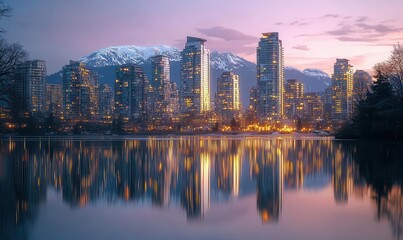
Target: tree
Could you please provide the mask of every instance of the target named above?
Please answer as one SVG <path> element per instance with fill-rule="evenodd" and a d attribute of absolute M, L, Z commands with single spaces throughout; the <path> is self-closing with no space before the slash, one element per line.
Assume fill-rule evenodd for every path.
<path fill-rule="evenodd" d="M 239 129 L 239 125 L 235 118 L 232 118 L 231 123 L 230 121 L 230 126 L 232 131 L 237 131 Z"/>
<path fill-rule="evenodd" d="M 16 112 L 16 110 L 13 101 L 19 98 L 16 95 L 12 83 L 12 76 L 16 66 L 25 60 L 26 54 L 21 45 L 14 43 L 10 44 L 2 37 L 0 37 L 0 107 L 11 109 Z M 5 6 L 1 0 L 0 1 L 0 19 L 3 17 L 10 17 L 11 8 Z M 4 33 L 4 30 L 0 29 L 0 33 Z"/>
<path fill-rule="evenodd" d="M 118 117 L 114 119 L 113 118 L 112 125 L 112 133 L 116 134 L 120 134 L 124 133 L 124 128 L 123 130 L 124 125 L 123 122 L 123 118 L 124 117 L 120 116 Z"/>
<path fill-rule="evenodd" d="M 49 131 L 54 132 L 58 131 L 59 127 L 60 127 L 58 122 L 57 122 L 55 117 L 54 116 L 52 112 L 45 120 L 44 124 L 45 130 L 45 131 Z"/>
<path fill-rule="evenodd" d="M 213 132 L 218 132 L 220 128 L 220 123 L 218 122 L 216 122 L 212 129 Z"/>
<path fill-rule="evenodd" d="M 301 131 L 303 127 L 301 118 L 299 117 L 298 116 L 297 124 L 296 129 L 297 127 L 297 131 Z"/>
<path fill-rule="evenodd" d="M 374 67 L 376 71 L 381 73 L 385 76 L 387 76 L 394 89 L 395 90 L 397 95 L 401 98 L 403 98 L 403 48 L 399 45 L 401 44 L 397 44 L 393 49 L 389 58 L 389 59 L 381 63 L 379 63 Z"/>

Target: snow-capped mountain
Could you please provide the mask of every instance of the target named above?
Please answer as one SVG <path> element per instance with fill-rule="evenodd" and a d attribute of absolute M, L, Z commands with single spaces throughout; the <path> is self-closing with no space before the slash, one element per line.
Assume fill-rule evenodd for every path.
<path fill-rule="evenodd" d="M 285 66 L 285 80 L 290 79 L 297 79 L 303 83 L 304 83 L 306 92 L 315 92 L 322 91 L 331 84 L 331 79 L 329 75 L 321 70 L 312 68 L 308 68 L 302 71 L 294 67 L 287 66 L 286 68 Z"/>
<path fill-rule="evenodd" d="M 314 77 L 320 79 L 329 79 L 330 77 L 329 75 L 321 70 L 312 68 L 308 68 L 302 71 L 302 72 L 306 75 Z"/>
<path fill-rule="evenodd" d="M 86 63 L 87 66 L 94 67 L 101 67 L 117 65 L 121 65 L 129 63 L 142 64 L 146 62 L 149 58 L 153 56 L 162 54 L 167 56 L 172 61 L 180 61 L 180 52 L 177 48 L 169 46 L 162 45 L 158 46 L 144 47 L 132 45 L 130 46 L 118 46 L 101 49 L 79 59 L 79 61 Z"/>
<path fill-rule="evenodd" d="M 180 49 L 165 45 L 146 47 L 132 45 L 130 46 L 120 46 L 110 47 L 98 50 L 78 60 L 87 64 L 87 66 L 96 68 L 101 67 L 120 65 L 128 63 L 144 64 L 150 57 L 161 54 L 168 56 L 171 62 L 180 62 Z M 226 71 L 231 71 L 243 67 L 248 67 L 255 68 L 255 64 L 244 59 L 232 53 L 221 53 L 217 51 L 212 51 L 210 59 L 212 69 L 220 69 Z"/>
<path fill-rule="evenodd" d="M 253 63 L 248 61 L 241 57 L 233 53 L 228 52 L 226 53 L 221 53 L 217 51 L 212 51 L 211 53 L 210 60 L 210 64 L 212 68 L 219 69 L 226 71 L 230 71 L 243 67 L 256 68 L 256 64 Z"/>

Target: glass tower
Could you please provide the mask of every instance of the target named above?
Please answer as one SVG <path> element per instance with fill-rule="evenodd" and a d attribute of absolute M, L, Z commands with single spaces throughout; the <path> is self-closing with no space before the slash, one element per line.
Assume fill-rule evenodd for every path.
<path fill-rule="evenodd" d="M 117 67 L 117 76 L 115 82 L 115 111 L 116 115 L 123 117 L 126 122 L 130 120 L 134 123 L 140 123 L 144 124 L 147 122 L 148 118 L 147 104 L 148 100 L 149 84 L 148 80 L 142 68 L 134 64 L 128 64 Z"/>
<path fill-rule="evenodd" d="M 270 33 L 263 33 L 257 48 L 257 78 L 258 100 L 257 114 L 260 122 L 271 122 L 274 120 L 282 119 L 283 115 L 283 96 L 284 74 L 283 51 L 282 42 L 279 38 L 279 34 L 275 31 Z"/>
<path fill-rule="evenodd" d="M 32 61 L 26 61 L 20 64 L 16 67 L 15 77 L 13 83 L 17 94 L 22 104 L 21 109 L 24 113 L 28 113 L 33 115 L 37 115 L 45 112 L 46 106 L 46 100 L 45 96 L 46 88 L 46 65 L 45 61 L 39 60 L 34 60 Z"/>
<path fill-rule="evenodd" d="M 352 110 L 353 80 L 353 72 L 352 67 L 347 59 L 336 59 L 336 63 L 334 65 L 334 73 L 332 76 L 332 110 L 331 115 L 333 120 L 345 120 L 350 119 L 352 114 Z"/>
<path fill-rule="evenodd" d="M 75 122 L 83 121 L 85 122 L 98 120 L 98 110 L 99 112 L 98 103 L 99 96 L 98 83 L 98 75 L 86 67 L 84 63 L 74 61 L 70 61 L 70 64 L 63 67 L 63 110 L 64 120 Z"/>
<path fill-rule="evenodd" d="M 224 72 L 218 79 L 217 84 L 216 105 L 216 109 L 217 113 L 221 115 L 225 120 L 231 120 L 236 114 L 240 109 L 239 85 L 239 76 L 230 72 Z"/>
<path fill-rule="evenodd" d="M 158 55 L 151 58 L 151 84 L 152 90 L 150 102 L 150 118 L 153 124 L 158 125 L 166 125 L 172 123 L 174 116 L 177 112 L 178 98 L 174 96 L 177 92 L 176 85 L 170 81 L 170 66 L 169 57 L 162 55 Z"/>
<path fill-rule="evenodd" d="M 205 48 L 204 44 L 206 40 L 199 38 L 191 37 L 187 37 L 187 40 L 185 48 L 181 53 L 181 75 L 180 98 L 180 110 L 183 116 L 194 116 L 210 110 L 210 54 L 209 50 Z"/>

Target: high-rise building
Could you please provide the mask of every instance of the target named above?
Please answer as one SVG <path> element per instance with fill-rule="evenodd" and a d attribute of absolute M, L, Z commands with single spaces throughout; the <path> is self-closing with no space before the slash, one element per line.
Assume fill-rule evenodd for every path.
<path fill-rule="evenodd" d="M 167 125 L 172 123 L 173 119 L 178 112 L 178 104 L 177 91 L 176 84 L 171 83 L 170 78 L 170 68 L 169 57 L 162 55 L 158 55 L 151 58 L 152 63 L 151 66 L 152 69 L 151 74 L 151 85 L 152 89 L 151 93 L 149 107 L 150 105 L 150 119 L 153 124 L 157 125 Z"/>
<path fill-rule="evenodd" d="M 147 106 L 149 87 L 149 82 L 142 68 L 136 65 L 132 64 L 128 64 L 117 67 L 117 74 L 115 84 L 115 114 L 124 118 L 125 121 L 131 121 L 137 123 L 146 124 L 148 120 L 148 104 Z"/>
<path fill-rule="evenodd" d="M 300 117 L 302 117 L 304 109 L 303 97 L 304 97 L 304 84 L 295 79 L 289 79 L 286 83 L 284 89 L 285 89 L 284 94 L 284 114 L 287 119 L 296 119 Z"/>
<path fill-rule="evenodd" d="M 98 105 L 99 94 L 98 85 L 98 75 L 86 67 L 84 63 L 74 61 L 70 61 L 70 64 L 63 67 L 63 117 L 65 121 L 77 122 L 81 121 L 86 122 L 90 122 L 97 121 L 99 116 L 98 113 L 99 110 Z"/>
<path fill-rule="evenodd" d="M 179 91 L 175 82 L 172 82 L 169 84 L 170 88 L 169 102 L 167 110 L 169 114 L 167 115 L 171 116 L 172 122 L 179 122 L 180 118 L 179 117 Z"/>
<path fill-rule="evenodd" d="M 304 108 L 303 115 L 304 119 L 311 121 L 318 121 L 323 119 L 323 102 L 321 97 L 319 93 L 311 92 L 309 93 L 305 93 L 304 96 L 303 100 Z"/>
<path fill-rule="evenodd" d="M 354 103 L 355 103 L 365 98 L 368 91 L 372 83 L 372 76 L 367 72 L 363 70 L 356 70 L 353 77 L 353 99 Z"/>
<path fill-rule="evenodd" d="M 325 120 L 329 120 L 331 119 L 332 105 L 332 87 L 330 86 L 325 89 L 325 90 L 322 97 L 323 103 L 323 117 Z"/>
<path fill-rule="evenodd" d="M 62 84 L 46 84 L 46 110 L 47 114 L 51 114 L 52 113 L 54 117 L 58 117 L 58 118 L 62 117 L 63 109 L 63 97 Z"/>
<path fill-rule="evenodd" d="M 257 78 L 258 100 L 258 105 L 257 112 L 260 122 L 270 122 L 274 120 L 280 120 L 283 116 L 283 96 L 284 74 L 283 51 L 282 42 L 279 38 L 279 34 L 275 31 L 270 33 L 263 33 L 257 48 Z"/>
<path fill-rule="evenodd" d="M 352 109 L 353 85 L 353 72 L 352 67 L 347 59 L 337 59 L 334 65 L 334 72 L 332 76 L 332 120 L 346 120 L 351 118 L 352 113 Z"/>
<path fill-rule="evenodd" d="M 257 86 L 253 86 L 250 90 L 249 95 L 250 101 L 249 105 L 249 109 L 254 112 L 255 116 L 257 114 L 258 102 L 258 95 Z"/>
<path fill-rule="evenodd" d="M 205 48 L 204 44 L 206 40 L 199 38 L 191 37 L 187 37 L 187 41 L 184 49 L 181 53 L 181 75 L 180 98 L 180 110 L 183 116 L 186 117 L 195 116 L 210 110 L 210 55 L 209 50 Z"/>
<path fill-rule="evenodd" d="M 231 120 L 240 110 L 239 80 L 239 76 L 230 72 L 225 72 L 218 78 L 217 83 L 216 104 L 215 108 L 217 113 L 222 116 L 224 120 Z"/>
<path fill-rule="evenodd" d="M 19 100 L 21 100 L 21 109 L 24 114 L 29 114 L 35 116 L 45 112 L 46 106 L 45 92 L 46 90 L 46 65 L 45 61 L 41 60 L 33 60 L 31 61 L 26 61 L 23 63 L 17 65 L 13 81 L 14 88 Z"/>
<path fill-rule="evenodd" d="M 102 119 L 106 121 L 110 121 L 112 117 L 113 107 L 114 100 L 113 99 L 113 92 L 111 88 L 108 84 L 100 84 L 99 87 L 99 114 Z"/>

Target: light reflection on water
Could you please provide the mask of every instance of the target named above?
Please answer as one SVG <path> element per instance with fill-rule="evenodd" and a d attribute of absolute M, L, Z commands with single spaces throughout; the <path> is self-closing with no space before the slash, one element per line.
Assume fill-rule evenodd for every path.
<path fill-rule="evenodd" d="M 333 208 L 349 204 L 352 199 L 364 202 L 370 201 L 374 219 L 375 224 L 388 224 L 390 231 L 382 239 L 401 239 L 403 231 L 403 198 L 402 183 L 403 175 L 403 143 L 350 142 L 336 141 L 329 139 L 306 139 L 280 138 L 276 139 L 254 138 L 224 138 L 188 137 L 176 139 L 171 138 L 163 139 L 153 138 L 122 140 L 71 139 L 67 140 L 43 139 L 8 139 L 0 141 L 0 235 L 1 239 L 33 239 L 30 233 L 35 232 L 35 223 L 42 213 L 39 206 L 47 206 L 48 192 L 55 191 L 61 198 L 64 206 L 80 211 L 90 206 L 97 207 L 100 212 L 111 207 L 181 209 L 185 219 L 197 225 L 210 221 L 220 209 L 227 207 L 235 212 L 241 210 L 233 203 L 241 200 L 254 198 L 255 214 L 260 221 L 254 225 L 275 224 L 279 226 L 287 224 L 291 221 L 281 215 L 287 208 L 283 200 L 299 192 L 319 195 L 331 188 L 332 196 L 318 204 L 327 204 Z M 176 240 L 184 229 L 166 221 L 166 225 L 177 231 Z M 269 234 L 264 232 L 256 232 L 256 239 Z M 119 216 L 114 216 L 110 224 L 118 224 Z M 151 237 L 145 229 L 141 236 L 147 238 Z M 224 230 L 219 237 L 234 239 L 233 235 L 225 237 Z M 174 211 L 171 218 L 183 218 Z M 357 231 L 366 226 L 357 222 Z M 280 232 L 278 238 L 290 238 Z M 46 234 L 37 237 L 46 240 Z M 315 210 L 313 206 L 297 206 L 302 208 L 309 207 Z M 315 231 L 313 227 L 303 231 Z M 232 220 L 230 214 L 225 221 Z M 323 216 L 330 219 L 335 216 Z M 331 239 L 338 236 L 327 236 Z M 134 233 L 126 232 L 126 236 Z M 358 231 L 355 236 L 361 236 Z"/>

